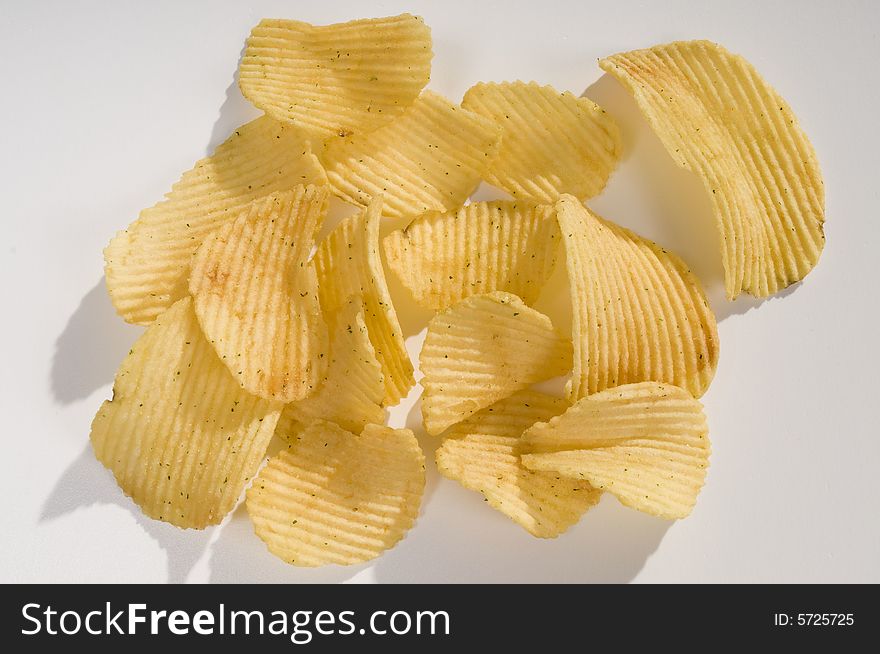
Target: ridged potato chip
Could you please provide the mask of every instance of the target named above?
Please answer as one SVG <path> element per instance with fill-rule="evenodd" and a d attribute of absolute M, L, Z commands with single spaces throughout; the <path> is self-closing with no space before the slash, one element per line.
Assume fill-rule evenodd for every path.
<path fill-rule="evenodd" d="M 137 220 L 114 237 L 104 251 L 106 282 L 111 299 L 118 313 L 128 322 L 147 325 L 176 301 L 187 295 L 187 284 L 192 256 L 205 237 L 225 223 L 234 219 L 256 198 L 278 191 L 289 190 L 299 184 L 326 184 L 326 176 L 318 160 L 291 127 L 264 116 L 240 127 L 209 157 L 201 160 L 174 185 L 163 201 L 141 212 Z"/>
<path fill-rule="evenodd" d="M 560 92 L 552 87 L 518 81 L 499 83 L 479 83 L 467 90 L 461 106 L 491 119 L 504 129 L 500 149 L 484 178 L 489 183 L 505 190 L 515 197 L 540 203 L 554 202 L 564 192 L 584 200 L 600 194 L 620 158 L 622 146 L 619 129 L 613 119 L 600 107 L 588 98 L 576 96 L 569 92 Z"/>
<path fill-rule="evenodd" d="M 112 400 L 104 401 L 92 423 L 90 440 L 98 460 L 113 472 L 122 490 L 150 517 L 184 528 L 200 528 L 219 523 L 235 504 L 249 479 L 256 474 L 279 417 L 282 405 L 254 397 L 241 389 L 201 332 L 190 298 L 183 298 L 158 317 L 134 345 L 115 377 Z"/>
<path fill-rule="evenodd" d="M 690 514 L 705 480 L 710 452 L 707 422 L 700 403 L 685 390 L 674 386 L 652 382 L 644 382 L 610 389 L 582 399 L 559 416 L 531 427 L 523 434 L 523 450 L 522 461 L 528 469 L 557 473 L 573 479 L 585 480 L 597 488 L 614 494 L 623 504 L 650 514 L 668 519 L 683 518 Z"/>
<path fill-rule="evenodd" d="M 429 434 L 434 435 L 488 406 L 534 383 L 565 374 L 572 368 L 572 350 L 570 341 L 555 330 L 549 318 L 524 304 L 517 296 L 496 290 L 489 294 L 471 296 L 431 319 L 420 355 L 420 369 L 424 376 L 420 383 L 424 389 L 421 406 L 425 427 Z"/>
<path fill-rule="evenodd" d="M 364 302 L 366 326 L 385 377 L 385 405 L 397 404 L 415 383 L 412 363 L 409 358 L 396 312 L 387 285 L 379 251 L 379 231 L 382 208 L 381 198 L 376 198 L 364 212 L 340 222 L 320 244 L 313 260 L 319 283 L 319 293 L 323 310 L 327 315 L 336 312 L 352 297 L 361 296 Z"/>
<path fill-rule="evenodd" d="M 425 483 L 424 456 L 413 433 L 409 430 L 370 425 L 358 436 L 332 423 L 317 421 L 292 438 L 292 446 L 271 459 L 248 490 L 246 504 L 257 534 L 276 556 L 296 566 L 350 565 L 370 560 L 397 544 L 414 524 L 418 514 Z"/>
<path fill-rule="evenodd" d="M 235 220 L 224 225 L 206 239 L 194 255 L 189 285 L 198 319 L 206 336 L 234 377 L 245 390 L 267 399 L 288 402 L 301 399 L 311 394 L 318 384 L 327 365 L 328 330 L 321 313 L 315 270 L 307 264 L 317 233 L 325 218 L 329 193 L 326 187 L 300 186 L 293 191 L 273 194 L 255 202 Z"/>
<path fill-rule="evenodd" d="M 391 217 L 414 216 L 430 211 L 448 211 L 461 205 L 476 188 L 496 153 L 500 142 L 500 128 L 487 118 L 461 108 L 435 93 L 426 90 L 402 116 L 371 133 L 331 140 L 321 156 L 332 188 L 340 198 L 363 207 L 380 194 L 384 196 L 384 214 Z"/>
<path fill-rule="evenodd" d="M 359 20 L 323 26 L 292 20 L 264 19 L 251 31 L 239 70 L 239 84 L 243 94 L 257 107 L 277 120 L 290 122 L 294 127 L 319 140 L 368 132 L 392 120 L 413 103 L 429 79 L 432 55 L 431 31 L 420 17 L 403 14 L 398 16 Z"/>
<path fill-rule="evenodd" d="M 613 55 L 600 61 L 600 67 L 618 79 L 628 90 L 678 166 L 697 173 L 708 192 L 722 239 L 722 255 L 728 298 L 734 299 L 742 290 L 759 298 L 768 296 L 804 278 L 817 263 L 824 246 L 824 185 L 815 152 L 788 104 L 743 57 L 732 54 L 719 45 L 706 41 L 686 41 Z"/>
<path fill-rule="evenodd" d="M 358 433 L 369 423 L 384 423 L 385 412 L 382 406 L 385 393 L 385 384 L 381 366 L 369 337 L 361 297 L 351 300 L 331 317 L 329 353 L 326 371 L 313 395 L 287 405 L 284 410 L 284 416 L 303 424 L 309 424 L 314 420 L 321 419 L 333 422 L 352 432 Z"/>
<path fill-rule="evenodd" d="M 642 381 L 660 381 L 683 387 L 699 398 L 708 387 L 716 369 L 719 351 L 716 321 L 700 283 L 681 259 L 652 242 L 591 213 L 573 196 L 563 196 L 557 204 L 557 214 L 565 247 L 572 300 L 574 361 L 568 393 L 571 400 L 612 387 Z"/>
<path fill-rule="evenodd" d="M 444 310 L 468 296 L 500 290 L 518 295 L 526 304 L 533 305 L 554 268 L 560 239 L 554 206 L 538 206 L 522 201 L 473 202 L 450 213 L 430 212 L 416 219 L 404 229 L 391 232 L 383 241 L 387 263 L 420 305 L 436 312 Z"/>
<path fill-rule="evenodd" d="M 543 422 L 563 412 L 569 406 L 564 400 L 530 390 L 524 390 L 502 400 L 455 425 L 443 434 L 444 439 L 435 456 L 438 469 L 444 476 L 457 481 L 467 488 L 482 493 L 490 506 L 503 513 L 536 537 L 554 538 L 578 521 L 582 514 L 597 503 L 602 493 L 586 482 L 562 478 L 556 473 L 536 472 L 526 469 L 520 460 L 523 432 L 537 422 Z"/>

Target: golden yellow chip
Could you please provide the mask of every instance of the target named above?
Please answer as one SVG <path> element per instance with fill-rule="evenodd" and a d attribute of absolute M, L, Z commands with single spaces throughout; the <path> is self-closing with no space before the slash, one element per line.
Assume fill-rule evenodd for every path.
<path fill-rule="evenodd" d="M 424 389 L 421 406 L 425 427 L 429 434 L 435 435 L 454 424 L 508 396 L 537 382 L 565 374 L 571 369 L 572 350 L 570 341 L 555 330 L 549 318 L 524 304 L 517 296 L 496 290 L 491 294 L 470 296 L 430 321 L 420 357 L 420 369 L 424 376 L 420 383 Z"/>
<path fill-rule="evenodd" d="M 745 59 L 709 41 L 687 41 L 613 55 L 600 61 L 600 67 L 617 78 L 630 92 L 676 164 L 696 173 L 702 180 L 710 198 L 722 240 L 722 261 L 726 273 L 726 295 L 733 300 L 742 290 L 757 297 L 766 297 L 805 277 L 816 264 L 824 246 L 824 185 L 815 152 L 788 104 Z"/>
<path fill-rule="evenodd" d="M 236 503 L 247 482 L 256 473 L 275 428 L 282 405 L 257 398 L 242 390 L 203 336 L 189 298 L 183 298 L 156 319 L 135 344 L 116 375 L 112 399 L 103 403 L 93 420 L 90 438 L 97 458 L 112 471 L 123 491 L 149 516 L 185 528 L 200 528 L 220 522 Z"/>
<path fill-rule="evenodd" d="M 499 290 L 516 294 L 529 305 L 536 301 L 543 286 L 553 271 L 560 239 L 554 206 L 538 206 L 524 202 L 493 201 L 472 203 L 450 213 L 431 212 L 416 219 L 405 229 L 392 232 L 383 241 L 387 263 L 419 304 L 436 312 L 444 310 L 468 296 Z"/>
<path fill-rule="evenodd" d="M 257 534 L 277 557 L 297 566 L 318 566 L 328 564 L 351 565 L 372 559 L 396 544 L 413 525 L 418 514 L 425 483 L 424 456 L 413 433 L 409 430 L 370 425 L 358 436 L 332 423 L 317 421 L 295 436 L 290 447 L 271 459 L 248 490 L 246 504 Z"/>
<path fill-rule="evenodd" d="M 284 410 L 285 423 L 288 419 L 305 424 L 321 419 L 333 422 L 352 432 L 358 433 L 369 423 L 384 423 L 385 412 L 382 407 L 385 391 L 384 375 L 369 336 L 365 320 L 362 299 L 358 297 L 351 300 L 331 317 L 330 344 L 326 371 L 318 388 L 311 396 L 287 405 Z"/>
<path fill-rule="evenodd" d="M 331 185 L 338 197 L 363 207 L 380 194 L 385 196 L 384 214 L 393 217 L 414 216 L 430 211 L 446 211 L 460 206 L 477 187 L 490 162 L 496 154 L 500 140 L 500 129 L 489 119 L 455 105 L 436 93 L 425 91 L 404 114 L 389 124 L 365 135 L 360 134 L 329 142 L 322 158 Z"/>
<path fill-rule="evenodd" d="M 683 387 L 698 397 L 707 389 L 716 369 L 718 358 L 718 338 L 715 318 L 701 285 L 682 260 L 654 243 L 591 213 L 574 197 L 564 196 L 557 204 L 557 214 L 565 246 L 572 299 L 574 360 L 573 373 L 568 392 L 571 400 L 612 387 L 640 381 L 660 381 Z"/>
<path fill-rule="evenodd" d="M 644 382 L 610 389 L 582 399 L 559 416 L 533 426 L 523 435 L 523 451 L 522 460 L 525 466 L 533 470 L 557 473 L 573 479 L 585 480 L 594 486 L 617 496 L 622 503 L 643 512 L 669 519 L 683 518 L 690 514 L 705 480 L 710 448 L 707 423 L 700 403 L 682 388 L 653 382 Z"/>
<path fill-rule="evenodd" d="M 274 192 L 291 189 L 298 184 L 326 184 L 326 176 L 318 160 L 292 129 L 264 116 L 242 126 L 209 157 L 200 161 L 177 182 L 164 200 L 142 212 L 137 220 L 114 237 L 104 251 L 107 288 L 117 312 L 128 322 L 147 325 L 176 301 L 187 295 L 187 284 L 192 256 L 205 237 L 225 223 L 234 219 L 255 199 Z"/>
<path fill-rule="evenodd" d="M 588 98 L 578 97 L 567 91 L 561 93 L 552 87 L 518 81 L 499 83 L 479 83 L 468 90 L 462 102 L 462 107 L 490 118 L 503 128 L 501 147 L 484 178 L 487 182 L 505 190 L 517 198 L 540 202 L 552 202 L 565 192 L 583 200 L 600 194 L 620 157 L 622 147 L 619 130 L 613 119 L 600 107 Z"/>
<path fill-rule="evenodd" d="M 381 198 L 377 198 L 363 213 L 344 220 L 321 242 L 313 260 L 319 282 L 319 292 L 323 311 L 329 315 L 337 311 L 352 297 L 361 296 L 364 303 L 366 325 L 378 359 L 382 366 L 386 387 L 384 404 L 393 405 L 406 395 L 414 384 L 413 367 L 408 355 L 399 321 L 388 289 L 379 252 L 379 231 L 382 208 Z"/>
<path fill-rule="evenodd" d="M 578 521 L 583 513 L 598 502 L 601 493 L 586 482 L 562 478 L 556 473 L 534 472 L 525 468 L 520 461 L 523 432 L 537 422 L 548 420 L 564 411 L 569 406 L 564 400 L 525 389 L 482 410 L 443 433 L 444 441 L 436 453 L 437 466 L 441 474 L 460 483 L 466 488 L 482 493 L 489 505 L 506 515 L 533 535 L 542 538 L 554 538 Z"/>
<path fill-rule="evenodd" d="M 399 115 L 414 102 L 430 77 L 432 46 L 430 30 L 420 17 L 403 14 L 398 16 L 357 20 L 345 23 L 317 26 L 295 20 L 263 19 L 251 32 L 239 71 L 240 87 L 244 96 L 273 118 L 291 123 L 296 128 L 320 140 L 333 136 L 344 136 L 371 131 Z"/>
<path fill-rule="evenodd" d="M 326 369 L 328 348 L 327 326 L 322 318 L 315 272 L 307 263 L 318 230 L 322 224 L 327 210 L 328 191 L 326 187 L 300 186 L 293 191 L 273 194 L 255 202 L 235 220 L 224 225 L 204 241 L 194 256 L 189 284 L 197 316 L 206 336 L 234 377 L 245 390 L 264 398 L 286 402 L 302 399 L 313 392 Z"/>

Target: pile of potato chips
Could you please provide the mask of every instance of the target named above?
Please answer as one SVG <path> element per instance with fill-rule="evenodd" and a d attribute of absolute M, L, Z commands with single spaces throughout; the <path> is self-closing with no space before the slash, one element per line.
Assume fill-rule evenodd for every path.
<path fill-rule="evenodd" d="M 424 430 L 436 437 L 439 472 L 484 495 L 487 503 L 539 538 L 557 537 L 608 492 L 633 509 L 673 520 L 690 514 L 705 479 L 710 451 L 707 423 L 699 399 L 711 383 L 720 354 L 716 322 L 700 282 L 678 256 L 590 211 L 583 202 L 601 193 L 621 155 L 621 137 L 614 119 L 588 99 L 531 82 L 478 83 L 457 104 L 427 89 L 432 55 L 431 31 L 420 18 L 407 15 L 322 26 L 287 20 L 264 20 L 252 30 L 239 70 L 241 91 L 265 115 L 238 128 L 213 154 L 182 175 L 167 196 L 114 237 L 105 251 L 107 286 L 114 305 L 125 321 L 148 326 L 117 372 L 112 399 L 100 406 L 90 433 L 96 455 L 145 514 L 186 529 L 218 524 L 243 494 L 257 534 L 274 554 L 295 565 L 351 564 L 372 559 L 401 540 L 418 517 L 425 480 L 424 454 L 412 430 L 385 427 L 385 408 L 399 403 L 417 383 L 385 276 L 389 268 L 418 303 L 432 312 L 419 362 Z M 801 279 L 815 266 L 824 244 L 824 190 L 814 151 L 787 104 L 744 59 L 711 42 L 676 43 L 610 56 L 599 63 L 628 89 L 676 162 L 703 180 L 718 224 L 729 299 L 744 291 L 763 298 Z M 568 275 L 573 331 L 563 334 L 533 305 L 560 259 Z M 318 242 L 331 194 L 361 208 Z M 511 201 L 467 202 L 482 180 L 508 192 Z M 536 391 L 535 383 L 570 374 L 564 398 Z M 407 218 L 409 225 L 380 239 L 382 217 Z M 274 435 L 286 445 L 260 469 Z"/>

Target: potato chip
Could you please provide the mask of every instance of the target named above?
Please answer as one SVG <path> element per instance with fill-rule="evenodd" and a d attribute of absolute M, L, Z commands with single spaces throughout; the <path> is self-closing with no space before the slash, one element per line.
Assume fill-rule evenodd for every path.
<path fill-rule="evenodd" d="M 414 524 L 418 514 L 425 483 L 424 456 L 412 431 L 369 424 L 359 436 L 351 433 L 332 423 L 317 421 L 292 438 L 293 444 L 271 459 L 248 490 L 246 504 L 257 534 L 277 557 L 297 566 L 318 566 L 328 564 L 350 565 L 370 560 L 397 544 Z"/>
<path fill-rule="evenodd" d="M 726 295 L 733 300 L 742 290 L 757 297 L 766 297 L 804 278 L 817 263 L 824 245 L 824 185 L 815 152 L 788 104 L 746 60 L 709 41 L 688 41 L 618 54 L 599 61 L 602 68 L 620 81 L 628 89 L 677 165 L 698 174 L 708 192 L 722 239 L 722 259 L 726 277 Z"/>
<path fill-rule="evenodd" d="M 518 81 L 499 83 L 479 83 L 468 90 L 462 102 L 462 107 L 490 118 L 504 129 L 500 149 L 484 178 L 487 182 L 504 190 L 517 198 L 543 203 L 553 202 L 564 192 L 583 200 L 600 194 L 620 158 L 622 146 L 618 125 L 604 110 L 588 98 L 578 97 L 567 91 L 561 93 L 552 87 Z"/>
<path fill-rule="evenodd" d="M 523 451 L 522 460 L 525 466 L 536 471 L 555 472 L 573 479 L 585 480 L 597 488 L 615 494 L 623 504 L 650 514 L 668 519 L 683 518 L 690 514 L 705 480 L 710 448 L 707 423 L 700 403 L 682 388 L 653 382 L 644 382 L 614 388 L 583 398 L 561 415 L 531 427 L 523 434 Z"/>
<path fill-rule="evenodd" d="M 425 91 L 404 114 L 389 124 L 365 135 L 360 134 L 330 141 L 322 157 L 331 186 L 337 195 L 350 203 L 365 206 L 377 195 L 384 195 L 384 214 L 391 217 L 414 216 L 430 211 L 446 211 L 460 206 L 478 186 L 481 178 L 497 151 L 500 140 L 500 129 L 491 120 L 455 105 L 436 93 Z"/>
<path fill-rule="evenodd" d="M 104 251 L 107 288 L 117 312 L 128 322 L 147 325 L 176 301 L 187 295 L 187 284 L 192 256 L 205 237 L 225 223 L 232 220 L 254 200 L 272 192 L 291 189 L 298 184 L 325 184 L 326 177 L 318 160 L 295 134 L 293 129 L 264 116 L 242 126 L 209 157 L 196 163 L 193 169 L 185 173 L 161 202 L 143 211 L 135 222 L 114 237 Z"/>
<path fill-rule="evenodd" d="M 352 297 L 361 296 L 364 302 L 366 326 L 385 378 L 385 405 L 397 404 L 414 384 L 413 367 L 406 349 L 401 328 L 387 285 L 379 251 L 379 231 L 382 207 L 381 198 L 376 198 L 366 210 L 341 222 L 321 243 L 313 259 L 319 282 L 319 293 L 323 310 L 328 315 L 337 311 Z"/>
<path fill-rule="evenodd" d="M 718 362 L 718 340 L 716 322 L 700 283 L 682 260 L 654 243 L 591 213 L 575 197 L 563 196 L 556 207 L 565 246 L 573 309 L 574 370 L 568 391 L 571 400 L 612 387 L 640 381 L 661 381 L 684 387 L 698 398 L 709 387 Z"/>
<path fill-rule="evenodd" d="M 273 194 L 255 202 L 235 220 L 224 225 L 204 241 L 193 258 L 190 286 L 196 314 L 206 336 L 234 377 L 245 390 L 266 399 L 288 402 L 305 398 L 317 387 L 327 365 L 328 333 L 321 313 L 315 272 L 307 261 L 327 209 L 328 191 L 326 187 L 300 186 L 293 191 Z"/>
<path fill-rule="evenodd" d="M 555 330 L 549 318 L 524 304 L 517 296 L 499 291 L 488 294 L 471 296 L 430 321 L 420 357 L 420 369 L 424 376 L 420 383 L 424 389 L 421 406 L 426 430 L 433 435 L 506 397 L 537 382 L 565 374 L 572 368 L 572 350 L 570 341 Z"/>
<path fill-rule="evenodd" d="M 284 410 L 285 417 L 307 425 L 318 418 L 333 422 L 352 432 L 359 433 L 368 423 L 384 423 L 385 412 L 382 407 L 385 391 L 385 384 L 381 366 L 369 337 L 361 297 L 352 299 L 331 318 L 329 358 L 324 376 L 316 391 L 309 397 L 287 405 Z"/>
<path fill-rule="evenodd" d="M 506 515 L 533 535 L 542 538 L 553 538 L 564 532 L 579 519 L 582 514 L 598 502 L 601 493 L 586 482 L 562 478 L 556 473 L 534 472 L 525 468 L 520 461 L 522 433 L 535 423 L 548 420 L 564 411 L 569 406 L 563 399 L 524 389 L 455 425 L 443 434 L 444 441 L 436 453 L 437 466 L 441 474 L 460 483 L 466 488 L 482 493 L 489 505 Z"/>
<path fill-rule="evenodd" d="M 444 310 L 468 296 L 499 290 L 517 294 L 526 304 L 533 305 L 554 268 L 560 238 L 554 207 L 546 205 L 537 206 L 524 202 L 493 201 L 489 202 L 475 202 L 449 213 L 430 212 L 416 219 L 405 229 L 392 232 L 383 241 L 387 263 L 420 305 L 436 312 Z"/>
<path fill-rule="evenodd" d="M 103 403 L 93 420 L 90 438 L 97 458 L 112 471 L 123 491 L 150 517 L 181 527 L 200 529 L 220 522 L 236 503 L 246 483 L 256 473 L 275 428 L 282 405 L 254 397 L 241 389 L 201 332 L 190 298 L 183 298 L 156 319 L 135 344 L 116 375 L 112 399 Z"/>
<path fill-rule="evenodd" d="M 240 87 L 244 96 L 256 106 L 277 120 L 289 122 L 304 133 L 318 139 L 369 132 L 399 115 L 414 102 L 429 79 L 432 54 L 431 32 L 422 18 L 406 14 L 397 16 L 318 26 L 294 20 L 264 19 L 251 31 L 239 70 Z"/>

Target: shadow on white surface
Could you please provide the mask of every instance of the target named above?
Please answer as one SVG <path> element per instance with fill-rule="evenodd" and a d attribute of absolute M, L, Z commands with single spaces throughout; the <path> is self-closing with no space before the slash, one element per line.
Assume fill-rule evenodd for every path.
<path fill-rule="evenodd" d="M 111 473 L 97 461 L 91 447 L 88 443 L 83 451 L 62 474 L 43 506 L 40 516 L 40 523 L 48 522 L 82 508 L 98 504 L 118 505 L 129 512 L 137 523 L 165 552 L 167 559 L 167 581 L 171 583 L 183 583 L 195 564 L 204 553 L 211 535 L 211 531 L 183 530 L 163 522 L 148 518 L 140 510 L 117 486 Z M 103 556 L 100 551 L 95 551 L 95 557 Z"/>
<path fill-rule="evenodd" d="M 206 156 L 210 156 L 219 144 L 224 142 L 236 128 L 260 116 L 261 112 L 246 100 L 240 90 L 238 83 L 238 68 L 246 46 L 243 44 L 235 67 L 231 84 L 227 87 L 225 99 L 219 110 L 219 114 L 213 126 L 209 142 L 206 147 Z"/>
<path fill-rule="evenodd" d="M 98 388 L 111 382 L 119 365 L 143 328 L 124 323 L 116 313 L 108 296 L 103 276 L 97 283 L 83 298 L 55 343 L 55 352 L 51 368 L 50 383 L 52 395 L 57 403 L 66 405 L 87 397 Z"/>
<path fill-rule="evenodd" d="M 387 583 L 490 583 L 502 579 L 507 583 L 620 583 L 632 580 L 658 546 L 670 524 L 625 508 L 608 495 L 565 534 L 554 540 L 536 539 L 501 514 L 485 505 L 479 494 L 464 489 L 451 481 L 443 479 L 433 501 L 427 499 L 421 520 L 403 542 L 377 560 L 374 572 L 377 581 Z"/>
<path fill-rule="evenodd" d="M 426 509 L 437 490 L 441 480 L 441 476 L 437 470 L 434 455 L 436 450 L 440 443 L 439 438 L 428 435 L 423 426 L 420 397 L 418 396 L 406 416 L 405 427 L 413 431 L 425 456 L 426 483 L 419 514 L 420 521 L 425 515 Z M 420 396 L 423 388 L 417 383 L 411 392 L 410 397 L 414 394 Z"/>

